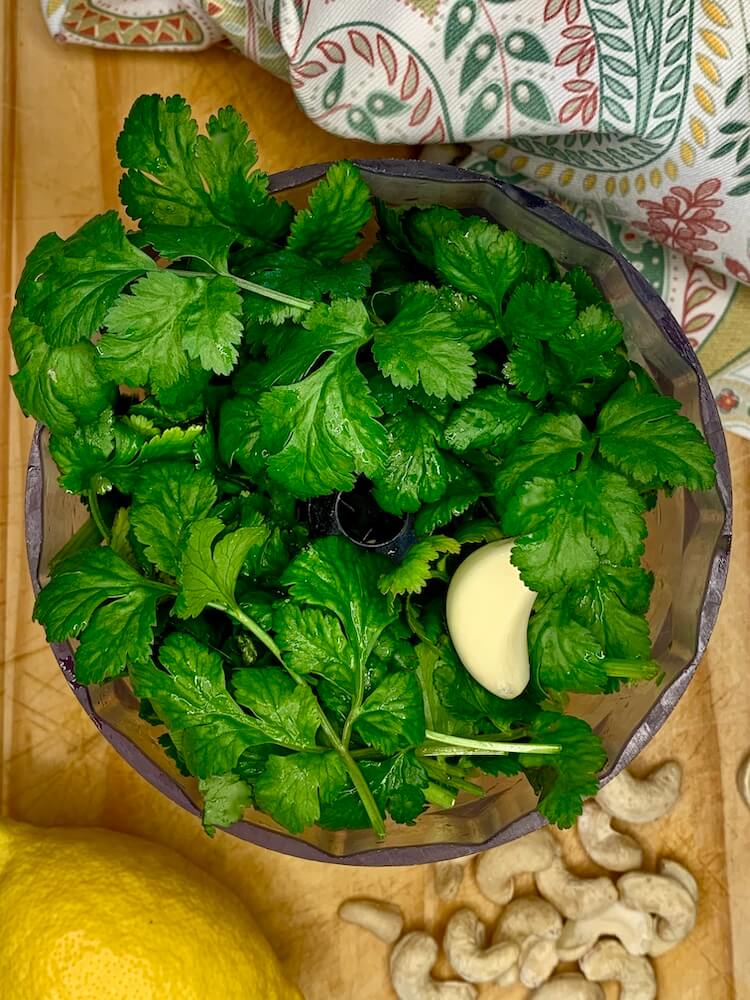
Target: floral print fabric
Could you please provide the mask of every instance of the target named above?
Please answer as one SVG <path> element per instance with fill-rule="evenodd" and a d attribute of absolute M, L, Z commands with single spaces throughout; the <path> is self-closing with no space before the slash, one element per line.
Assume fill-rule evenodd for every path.
<path fill-rule="evenodd" d="M 271 72 L 288 79 L 302 108 L 321 128 L 377 142 L 468 143 L 465 165 L 537 190 L 579 215 L 633 260 L 673 309 L 709 373 L 726 426 L 750 436 L 750 288 L 737 292 L 737 283 L 750 284 L 750 4 L 735 0 L 41 0 L 50 31 L 61 40 L 110 47 L 198 50 L 224 38 Z"/>

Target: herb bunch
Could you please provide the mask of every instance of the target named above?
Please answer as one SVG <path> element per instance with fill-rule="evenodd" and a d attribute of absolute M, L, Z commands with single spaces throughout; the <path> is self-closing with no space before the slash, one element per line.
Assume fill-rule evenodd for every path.
<path fill-rule="evenodd" d="M 233 108 L 221 109 L 200 133 L 183 98 L 148 95 L 136 100 L 118 140 L 122 203 L 137 228 L 128 232 L 114 211 L 95 217 L 67 239 L 46 235 L 28 255 L 10 329 L 19 370 L 12 382 L 22 408 L 47 426 L 62 488 L 81 496 L 92 517 L 59 554 L 34 610 L 50 641 L 77 638 L 76 676 L 93 685 L 126 674 L 175 766 L 200 780 L 206 829 L 233 822 L 252 804 L 295 834 L 315 823 L 334 829 L 368 825 L 382 837 L 385 817 L 412 823 L 430 802 L 447 808 L 459 793 L 483 794 L 473 775 L 526 773 L 550 822 L 571 825 L 607 757 L 585 721 L 562 714 L 567 692 L 599 693 L 656 676 L 645 615 L 653 581 L 642 565 L 647 512 L 661 489 L 707 489 L 713 484 L 713 455 L 694 426 L 626 354 L 621 324 L 587 273 L 578 267 L 562 275 L 546 252 L 484 219 L 441 207 L 394 208 L 377 202 L 377 241 L 362 240 L 373 217 L 373 200 L 355 165 L 333 164 L 299 211 L 271 196 L 246 124 Z M 533 679 L 523 697 L 505 702 L 478 685 L 460 664 L 445 629 L 443 607 L 449 574 L 473 546 L 514 535 L 513 561 L 537 598 L 528 633 Z M 412 516 L 418 539 L 399 564 L 337 536 L 311 538 L 302 501 L 353 488 L 365 482 L 383 512 Z"/>

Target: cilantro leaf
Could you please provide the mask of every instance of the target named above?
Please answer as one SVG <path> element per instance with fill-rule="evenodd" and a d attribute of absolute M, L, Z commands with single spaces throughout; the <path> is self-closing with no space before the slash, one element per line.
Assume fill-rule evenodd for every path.
<path fill-rule="evenodd" d="M 619 563 L 637 563 L 642 553 L 646 527 L 643 518 L 646 503 L 624 477 L 591 465 L 575 474 L 552 478 L 536 478 L 524 484 L 508 503 L 503 519 L 503 530 L 509 535 L 519 536 L 512 552 L 512 561 L 520 570 L 523 580 L 530 589 L 545 592 L 588 579 L 596 569 L 601 557 Z"/>
<path fill-rule="evenodd" d="M 106 411 L 98 422 L 80 428 L 70 437 L 53 436 L 50 440 L 50 452 L 60 471 L 60 485 L 70 492 L 84 493 L 90 490 L 103 494 L 115 486 L 127 493 L 131 492 L 136 479 L 147 464 L 159 461 L 193 456 L 196 441 L 203 429 L 196 425 L 186 428 L 172 427 L 160 432 L 143 417 L 129 417 L 114 419 L 111 411 Z"/>
<path fill-rule="evenodd" d="M 453 478 L 449 476 L 448 491 L 445 496 L 430 504 L 423 506 L 417 514 L 414 523 L 415 529 L 418 535 L 429 535 L 437 528 L 446 525 L 457 516 L 463 514 L 475 503 L 480 499 L 484 492 L 478 480 L 473 477 L 467 468 L 466 482 L 460 486 Z"/>
<path fill-rule="evenodd" d="M 130 664 L 130 675 L 135 693 L 149 701 L 172 733 L 179 736 L 179 747 L 192 774 L 199 778 L 225 774 L 234 768 L 241 753 L 248 747 L 268 742 L 255 720 L 246 715 L 227 691 L 221 656 L 185 633 L 171 633 L 158 650 L 161 669 L 149 658 Z"/>
<path fill-rule="evenodd" d="M 263 544 L 268 532 L 267 526 L 241 528 L 225 536 L 214 544 L 215 539 L 224 529 L 224 524 L 216 516 L 192 523 L 178 576 L 180 588 L 175 607 L 176 613 L 183 618 L 194 618 L 210 604 L 217 604 L 226 609 L 236 608 L 235 591 L 238 577 L 250 548 Z"/>
<path fill-rule="evenodd" d="M 151 387 L 156 393 L 173 385 L 188 373 L 188 358 L 198 361 L 205 370 L 227 375 L 237 362 L 237 345 L 241 342 L 242 328 L 240 320 L 241 300 L 234 283 L 228 278 L 181 277 L 171 271 L 161 270 L 147 276 L 135 285 L 131 295 L 121 297 L 106 314 L 105 321 L 108 331 L 98 345 L 105 373 L 120 382 L 133 386 Z"/>
<path fill-rule="evenodd" d="M 298 684 L 283 670 L 273 667 L 254 667 L 235 671 L 231 677 L 235 697 L 239 704 L 251 710 L 259 728 L 269 741 L 288 748 L 300 750 L 314 748 L 316 744 L 316 734 L 320 724 L 319 710 L 311 688 L 304 683 Z"/>
<path fill-rule="evenodd" d="M 587 626 L 604 649 L 608 657 L 627 659 L 639 658 L 648 659 L 652 653 L 648 622 L 645 618 L 654 577 L 639 566 L 625 567 L 615 567 L 602 563 L 594 575 L 586 584 L 570 593 L 569 600 L 572 615 L 578 622 Z"/>
<path fill-rule="evenodd" d="M 257 161 L 255 144 L 249 137 L 247 124 L 232 107 L 223 108 L 208 120 L 205 135 L 198 135 L 198 127 L 185 100 L 177 95 L 163 99 L 154 94 L 140 96 L 133 104 L 117 142 L 117 150 L 121 165 L 127 171 L 120 182 L 120 197 L 130 217 L 148 226 L 156 224 L 197 227 L 220 224 L 240 233 L 272 240 L 286 235 L 292 214 L 291 205 L 278 202 L 268 194 L 268 176 L 261 171 L 252 169 Z"/>
<path fill-rule="evenodd" d="M 358 299 L 363 296 L 370 280 L 371 274 L 369 265 L 363 260 L 321 263 L 313 258 L 304 257 L 288 248 L 259 256 L 253 256 L 240 275 L 247 280 L 304 300 L 321 301 L 327 294 L 335 299 L 342 298 Z M 254 294 L 244 298 L 243 309 L 246 319 L 262 323 L 277 323 L 286 318 L 300 319 L 303 310 Z"/>
<path fill-rule="evenodd" d="M 322 677 L 348 695 L 353 695 L 356 683 L 356 669 L 350 648 L 338 618 L 317 608 L 301 608 L 290 602 L 281 606 L 274 615 L 274 625 L 276 632 L 276 640 L 284 656 L 285 662 L 297 673 L 303 675 L 312 674 Z"/>
<path fill-rule="evenodd" d="M 211 474 L 182 462 L 162 462 L 149 465 L 139 476 L 134 489 L 130 518 L 135 536 L 145 548 L 145 554 L 160 570 L 172 576 L 178 576 L 183 551 L 189 531 L 193 523 L 206 517 L 216 501 L 217 495 L 216 485 Z"/>
<path fill-rule="evenodd" d="M 156 250 L 160 256 L 172 261 L 185 257 L 192 257 L 204 262 L 217 272 L 226 273 L 228 268 L 227 261 L 230 246 L 239 238 L 238 234 L 220 225 L 190 226 L 155 224 L 147 226 L 129 238 L 138 246 L 149 246 Z"/>
<path fill-rule="evenodd" d="M 567 331 L 576 318 L 577 310 L 575 297 L 571 288 L 566 283 L 538 281 L 533 284 L 527 282 L 520 285 L 514 290 L 509 300 L 503 319 L 503 326 L 507 335 L 519 344 L 532 340 L 550 340 Z"/>
<path fill-rule="evenodd" d="M 550 341 L 550 347 L 554 354 L 562 361 L 568 380 L 575 383 L 587 379 L 597 377 L 608 378 L 612 373 L 609 352 L 622 344 L 622 325 L 609 308 L 592 304 L 580 313 L 567 330 Z"/>
<path fill-rule="evenodd" d="M 584 268 L 576 266 L 565 273 L 564 280 L 572 289 L 580 309 L 584 309 L 589 306 L 599 305 L 605 301 L 604 297 L 592 278 Z"/>
<path fill-rule="evenodd" d="M 515 233 L 502 230 L 497 226 L 482 219 L 461 219 L 462 224 L 436 236 L 434 245 L 435 269 L 441 279 L 463 292 L 475 296 L 491 309 L 496 319 L 501 318 L 503 300 L 507 291 L 520 275 L 523 267 L 523 243 Z"/>
<path fill-rule="evenodd" d="M 557 594 L 537 603 L 529 624 L 529 655 L 536 683 L 542 691 L 574 691 L 588 693 L 599 693 L 605 691 L 608 685 L 608 676 L 603 648 L 591 631 L 582 623 L 572 618 L 563 600 Z"/>
<path fill-rule="evenodd" d="M 572 471 L 576 466 L 580 456 L 590 454 L 593 444 L 590 434 L 578 416 L 571 414 L 545 414 L 538 419 L 530 421 L 522 428 L 517 445 L 505 460 L 496 478 L 495 485 L 498 506 L 501 511 L 507 499 L 525 482 L 537 476 L 556 476 Z"/>
<path fill-rule="evenodd" d="M 503 373 L 506 379 L 521 393 L 534 402 L 542 401 L 548 393 L 550 388 L 548 368 L 542 343 L 535 340 L 527 340 L 516 346 L 510 352 L 508 358 L 503 367 Z"/>
<path fill-rule="evenodd" d="M 463 452 L 470 448 L 480 448 L 491 447 L 494 454 L 501 453 L 517 440 L 519 431 L 536 415 L 536 410 L 529 402 L 512 393 L 505 386 L 497 385 L 475 391 L 469 399 L 455 410 L 444 431 L 445 442 L 455 451 Z"/>
<path fill-rule="evenodd" d="M 389 242 L 398 249 L 407 252 L 419 262 L 432 270 L 436 270 L 435 255 L 438 240 L 458 231 L 469 221 L 459 211 L 443 206 L 416 206 L 412 209 L 391 209 L 389 214 L 380 216 L 381 227 L 385 223 L 384 229 Z M 451 281 L 457 287 L 461 287 Z"/>
<path fill-rule="evenodd" d="M 397 387 L 410 388 L 419 384 L 428 395 L 443 398 L 463 399 L 470 394 L 474 384 L 474 357 L 468 346 L 460 339 L 460 330 L 452 314 L 446 310 L 430 285 L 407 286 L 407 293 L 402 296 L 399 311 L 390 323 L 374 329 L 373 355 L 380 369 Z"/>
<path fill-rule="evenodd" d="M 261 442 L 270 456 L 267 463 L 269 476 L 302 500 L 337 490 L 346 491 L 352 487 L 357 473 L 377 474 L 385 459 L 386 438 L 384 429 L 376 418 L 382 414 L 368 389 L 367 383 L 355 363 L 355 350 L 331 356 L 315 371 L 302 381 L 292 385 L 275 387 L 260 399 Z"/>
<path fill-rule="evenodd" d="M 109 548 L 93 548 L 77 553 L 57 566 L 50 581 L 38 594 L 33 617 L 44 625 L 48 642 L 61 642 L 71 637 L 80 637 L 80 644 L 75 655 L 77 680 L 84 684 L 99 683 L 122 672 L 127 665 L 150 655 L 158 601 L 171 594 L 171 589 L 159 583 L 147 580 Z"/>
<path fill-rule="evenodd" d="M 266 460 L 260 444 L 261 432 L 259 409 L 257 401 L 245 395 L 234 395 L 225 400 L 220 410 L 218 443 L 220 457 L 228 465 L 235 463 L 250 477 L 256 476 L 265 468 Z"/>
<path fill-rule="evenodd" d="M 321 753 L 304 752 L 291 754 L 287 756 L 271 755 L 264 771 L 256 781 L 255 794 L 258 806 L 269 814 L 279 823 L 292 833 L 297 834 L 318 821 L 321 813 L 321 803 L 335 802 L 345 788 L 348 778 L 343 764 L 337 753 L 329 751 Z"/>
<path fill-rule="evenodd" d="M 373 476 L 375 498 L 382 509 L 395 514 L 417 511 L 422 503 L 434 501 L 442 496 L 447 486 L 447 463 L 443 454 L 438 446 L 441 442 L 441 426 L 433 417 L 420 409 L 389 417 L 384 423 L 388 436 L 387 445 L 388 461 L 380 472 Z"/>
<path fill-rule="evenodd" d="M 329 167 L 324 176 L 314 187 L 308 199 L 309 207 L 298 212 L 293 220 L 287 244 L 290 249 L 307 257 L 311 256 L 326 262 L 339 260 L 355 248 L 361 236 L 361 231 L 372 216 L 371 194 L 358 169 L 351 162 L 343 161 Z"/>
<path fill-rule="evenodd" d="M 549 822 L 563 828 L 571 826 L 581 813 L 584 799 L 596 794 L 599 786 L 598 773 L 606 765 L 607 756 L 600 739 L 582 719 L 541 711 L 530 728 L 530 735 L 534 741 L 559 743 L 562 748 L 560 754 L 537 758 L 540 766 L 532 766 L 527 757 L 522 757 L 525 772 L 539 797 L 537 808 Z"/>
<path fill-rule="evenodd" d="M 460 550 L 460 544 L 452 538 L 442 535 L 428 537 L 414 543 L 407 551 L 402 561 L 390 569 L 380 577 L 379 586 L 382 593 L 396 596 L 406 593 L 420 593 L 434 573 L 432 564 L 443 554 L 457 554 Z"/>
<path fill-rule="evenodd" d="M 381 761 L 362 760 L 361 769 L 380 809 L 389 813 L 396 823 L 412 823 L 424 811 L 426 803 L 424 791 L 430 783 L 426 771 L 414 752 L 410 750 Z M 349 783 L 321 809 L 320 824 L 328 829 L 361 828 L 367 825 L 367 816 L 354 787 Z"/>
<path fill-rule="evenodd" d="M 16 309 L 11 319 L 10 331 L 19 371 L 10 377 L 16 397 L 24 412 L 45 424 L 53 434 L 66 435 L 72 434 L 78 425 L 95 421 L 113 402 L 115 385 L 101 376 L 96 363 L 97 355 L 96 348 L 87 340 L 65 347 L 50 347 L 43 338 L 41 329 Z"/>
<path fill-rule="evenodd" d="M 616 392 L 600 411 L 596 426 L 601 454 L 620 470 L 645 487 L 684 487 L 697 490 L 708 490 L 715 482 L 714 455 L 694 424 L 678 412 L 680 405 L 678 400 L 658 393 L 649 381 L 630 379 Z"/>
<path fill-rule="evenodd" d="M 314 541 L 293 560 L 281 578 L 281 583 L 289 588 L 293 601 L 326 609 L 334 613 L 340 620 L 356 656 L 355 663 L 358 669 L 363 668 L 367 658 L 384 629 L 399 616 L 378 589 L 378 582 L 388 564 L 386 558 L 374 553 L 364 552 L 342 537 L 329 536 Z"/>
<path fill-rule="evenodd" d="M 366 698 L 356 717 L 354 728 L 365 743 L 386 754 L 417 745 L 424 739 L 425 730 L 424 711 L 420 686 L 414 673 L 400 671 L 386 676 L 382 683 Z"/>
<path fill-rule="evenodd" d="M 65 241 L 47 241 L 40 252 L 29 263 L 36 264 L 19 288 L 19 305 L 26 316 L 43 329 L 43 337 L 51 347 L 68 346 L 82 340 L 88 340 L 101 327 L 110 308 L 124 287 L 147 272 L 155 270 L 157 265 L 151 258 L 129 242 L 123 225 L 116 212 L 112 211 L 93 218 Z"/>
<path fill-rule="evenodd" d="M 216 827 L 227 827 L 240 820 L 252 801 L 252 791 L 249 784 L 234 774 L 213 775 L 199 781 L 199 790 L 203 798 L 203 813 L 202 820 L 204 829 L 209 836 L 213 836 Z"/>

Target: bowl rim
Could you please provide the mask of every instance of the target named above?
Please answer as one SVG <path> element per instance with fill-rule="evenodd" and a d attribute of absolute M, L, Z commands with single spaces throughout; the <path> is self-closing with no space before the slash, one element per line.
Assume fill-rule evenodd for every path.
<path fill-rule="evenodd" d="M 516 204 L 572 238 L 609 256 L 619 267 L 629 285 L 670 346 L 691 369 L 697 381 L 699 410 L 705 436 L 716 457 L 716 488 L 723 510 L 723 519 L 710 564 L 706 590 L 701 605 L 695 654 L 673 681 L 659 693 L 657 700 L 631 734 L 601 780 L 602 786 L 628 765 L 664 724 L 688 686 L 703 655 L 717 619 L 727 577 L 732 531 L 732 500 L 731 477 L 723 428 L 709 383 L 695 353 L 670 310 L 646 279 L 623 255 L 581 221 L 554 204 L 511 183 L 459 167 L 410 159 L 353 159 L 365 174 L 419 180 L 494 186 Z M 468 856 L 509 841 L 545 825 L 546 821 L 537 810 L 528 811 L 494 833 L 482 843 L 466 844 L 449 841 L 419 845 L 382 845 L 338 856 L 284 831 L 273 830 L 244 819 L 226 829 L 236 837 L 286 855 L 333 864 L 373 867 L 422 864 Z M 49 643 L 66 680 L 91 721 L 126 762 L 170 800 L 197 817 L 200 811 L 176 781 L 129 739 L 96 713 L 88 688 L 75 680 L 73 651 L 69 643 Z M 37 423 L 29 453 L 25 494 L 25 520 L 27 555 L 35 595 L 39 591 L 39 570 L 43 537 L 43 504 L 42 425 Z M 269 191 L 275 194 L 321 178 L 331 161 L 280 171 L 269 175 Z"/>

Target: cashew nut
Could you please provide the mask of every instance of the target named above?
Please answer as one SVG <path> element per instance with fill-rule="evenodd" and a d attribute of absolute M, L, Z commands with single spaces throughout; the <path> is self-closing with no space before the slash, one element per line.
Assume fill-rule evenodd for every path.
<path fill-rule="evenodd" d="M 551 940 L 529 938 L 521 947 L 518 961 L 519 975 L 520 982 L 528 988 L 535 989 L 548 980 L 558 963 L 559 959 L 555 942 Z"/>
<path fill-rule="evenodd" d="M 699 895 L 699 891 L 697 882 L 693 875 L 682 865 L 678 862 L 672 859 L 665 859 L 660 860 L 659 867 L 659 874 L 673 879 L 679 882 L 689 893 L 692 898 L 697 904 Z"/>
<path fill-rule="evenodd" d="M 683 940 L 695 926 L 697 906 L 696 901 L 682 883 L 671 877 L 643 872 L 630 872 L 620 877 L 617 884 L 621 899 L 627 904 L 659 917 L 656 927 L 655 944 L 659 942 L 670 944 Z"/>
<path fill-rule="evenodd" d="M 532 994 L 532 1000 L 604 1000 L 605 994 L 597 983 L 589 982 L 578 974 L 563 974 L 550 980 Z"/>
<path fill-rule="evenodd" d="M 659 866 L 659 871 L 661 875 L 672 879 L 678 882 L 687 890 L 697 907 L 699 892 L 697 883 L 692 874 L 677 861 L 670 859 L 661 859 Z M 655 933 L 648 954 L 652 957 L 657 957 L 666 953 L 678 944 L 680 940 L 667 940 Z"/>
<path fill-rule="evenodd" d="M 529 872 L 535 873 L 549 866 L 559 854 L 559 845 L 548 828 L 544 827 L 516 840 L 492 849 L 479 856 L 476 869 L 476 879 L 478 887 L 485 897 L 501 906 L 509 902 L 512 898 L 514 889 L 513 880 L 514 876 Z"/>
<path fill-rule="evenodd" d="M 552 903 L 566 918 L 576 920 L 602 909 L 617 898 L 617 892 L 613 883 L 606 877 L 580 879 L 569 871 L 560 858 L 556 858 L 550 866 L 536 873 L 535 878 L 537 888 L 540 894 Z"/>
<path fill-rule="evenodd" d="M 621 872 L 641 868 L 643 856 L 641 847 L 632 837 L 611 829 L 612 817 L 600 807 L 594 799 L 584 802 L 582 815 L 578 819 L 577 826 L 578 834 L 583 847 L 594 862 L 611 871 Z"/>
<path fill-rule="evenodd" d="M 599 942 L 579 963 L 581 969 L 588 980 L 596 982 L 615 981 L 620 983 L 619 1000 L 655 1000 L 657 987 L 655 975 L 651 964 L 647 958 L 630 955 L 619 942 L 612 940 L 605 940 Z"/>
<path fill-rule="evenodd" d="M 520 945 L 523 941 L 532 936 L 540 939 L 555 940 L 560 936 L 562 929 L 562 920 L 559 913 L 551 903 L 534 896 L 521 896 L 511 901 L 503 912 L 496 928 L 494 940 L 509 939 Z"/>
<path fill-rule="evenodd" d="M 746 805 L 750 806 L 750 754 L 743 761 L 740 766 L 737 773 L 737 785 L 741 796 Z"/>
<path fill-rule="evenodd" d="M 425 932 L 415 931 L 404 936 L 393 948 L 390 959 L 391 982 L 399 1000 L 476 1000 L 477 992 L 474 986 L 456 981 L 434 981 L 429 973 L 437 961 L 438 953 L 438 945 L 434 938 Z"/>
<path fill-rule="evenodd" d="M 512 971 L 495 981 L 501 986 L 513 985 L 519 979 L 526 987 L 533 988 L 547 980 L 558 963 L 555 942 L 562 930 L 562 920 L 557 910 L 547 901 L 534 896 L 523 896 L 511 901 L 502 914 L 495 931 L 494 941 L 509 939 L 521 947 L 517 965 Z"/>
<path fill-rule="evenodd" d="M 629 953 L 635 955 L 644 955 L 649 953 L 654 934 L 654 922 L 650 915 L 640 910 L 630 907 L 619 901 L 615 901 L 604 909 L 581 919 L 567 921 L 557 942 L 557 951 L 561 961 L 576 961 L 583 955 L 602 937 L 617 937 Z"/>
<path fill-rule="evenodd" d="M 599 791 L 596 800 L 603 809 L 616 819 L 637 823 L 655 820 L 666 814 L 676 803 L 681 791 L 682 766 L 677 761 L 667 761 L 655 769 L 644 779 L 639 779 L 624 770 Z"/>
<path fill-rule="evenodd" d="M 435 889 L 436 893 L 440 899 L 447 901 L 455 899 L 463 880 L 465 869 L 470 857 L 462 859 L 437 862 L 433 868 Z"/>
<path fill-rule="evenodd" d="M 446 927 L 443 945 L 446 956 L 454 969 L 464 980 L 473 983 L 490 982 L 503 975 L 515 964 L 519 954 L 518 944 L 509 940 L 503 940 L 485 950 L 486 930 L 473 910 L 461 908 L 452 915 Z"/>
<path fill-rule="evenodd" d="M 365 899 L 351 899 L 342 903 L 339 908 L 338 914 L 341 919 L 364 928 L 386 943 L 395 943 L 401 935 L 404 921 L 401 909 L 395 904 L 381 900 Z"/>

